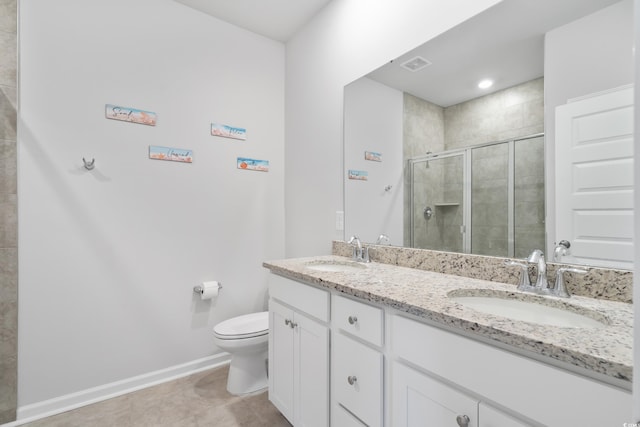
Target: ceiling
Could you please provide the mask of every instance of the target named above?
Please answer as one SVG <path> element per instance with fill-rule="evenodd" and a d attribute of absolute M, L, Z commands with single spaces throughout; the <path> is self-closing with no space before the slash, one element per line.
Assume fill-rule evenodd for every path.
<path fill-rule="evenodd" d="M 331 0 L 175 0 L 175 1 L 250 31 L 281 42 L 286 42 Z"/>
<path fill-rule="evenodd" d="M 371 79 L 444 107 L 450 106 L 528 81 L 543 76 L 544 68 L 544 33 L 615 3 L 620 0 L 506 0 L 409 52 L 391 61 L 368 75 Z M 414 73 L 399 66 L 418 55 L 433 63 Z M 489 90 L 478 89 L 478 81 L 486 78 L 494 79 L 495 83 Z"/>

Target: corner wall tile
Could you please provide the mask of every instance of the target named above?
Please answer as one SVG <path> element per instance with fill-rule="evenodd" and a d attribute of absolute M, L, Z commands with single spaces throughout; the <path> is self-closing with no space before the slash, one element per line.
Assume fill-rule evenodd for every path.
<path fill-rule="evenodd" d="M 0 84 L 13 87 L 17 87 L 17 37 L 16 33 L 11 33 L 0 31 Z"/>
<path fill-rule="evenodd" d="M 4 31 L 10 33 L 17 33 L 17 0 L 0 0 L 0 31 Z"/>
<path fill-rule="evenodd" d="M 0 194 L 0 248 L 17 248 L 18 244 L 17 233 L 17 194 Z"/>
<path fill-rule="evenodd" d="M 17 140 L 17 114 L 16 109 L 9 97 L 8 98 L 4 91 L 0 90 L 0 139 L 9 140 Z"/>

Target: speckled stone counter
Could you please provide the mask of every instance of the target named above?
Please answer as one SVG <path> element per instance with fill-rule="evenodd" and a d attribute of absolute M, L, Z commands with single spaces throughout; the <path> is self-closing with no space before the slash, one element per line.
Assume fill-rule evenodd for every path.
<path fill-rule="evenodd" d="M 632 376 L 633 310 L 631 304 L 621 302 L 575 296 L 568 299 L 525 294 L 518 291 L 515 285 L 415 269 L 374 262 L 368 264 L 358 263 L 355 267 L 349 258 L 334 255 L 326 256 L 269 261 L 262 264 L 274 273 L 315 286 L 335 291 L 411 314 L 454 330 L 511 348 L 568 364 L 630 385 Z M 584 327 L 577 328 L 550 326 L 514 320 L 474 310 L 452 300 L 449 295 L 461 295 L 485 295 L 515 299 L 538 299 L 542 304 L 558 307 L 602 321 L 606 325 L 600 328 Z M 345 271 L 319 271 L 309 267 L 319 263 L 351 263 L 352 268 Z"/>

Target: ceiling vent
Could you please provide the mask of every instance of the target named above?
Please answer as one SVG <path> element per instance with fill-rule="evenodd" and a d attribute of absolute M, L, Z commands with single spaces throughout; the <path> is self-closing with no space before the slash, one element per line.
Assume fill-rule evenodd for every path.
<path fill-rule="evenodd" d="M 415 72 L 420 70 L 432 64 L 431 62 L 420 56 L 417 56 L 401 64 L 401 68 L 402 67 L 410 71 Z"/>

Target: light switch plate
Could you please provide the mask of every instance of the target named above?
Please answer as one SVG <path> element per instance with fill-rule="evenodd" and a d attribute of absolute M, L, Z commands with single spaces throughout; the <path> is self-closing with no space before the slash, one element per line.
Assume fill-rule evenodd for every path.
<path fill-rule="evenodd" d="M 342 211 L 336 211 L 336 230 L 341 231 L 345 230 L 344 229 L 344 212 Z"/>

